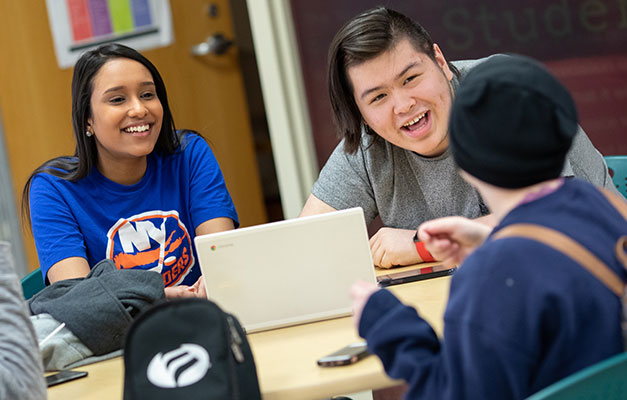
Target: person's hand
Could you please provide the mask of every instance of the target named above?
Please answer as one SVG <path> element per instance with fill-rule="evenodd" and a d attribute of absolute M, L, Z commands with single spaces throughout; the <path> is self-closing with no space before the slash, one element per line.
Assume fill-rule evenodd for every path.
<path fill-rule="evenodd" d="M 418 229 L 419 239 L 424 242 L 427 249 L 435 258 L 442 261 L 445 266 L 450 267 L 461 264 L 466 257 L 482 244 L 491 232 L 492 228 L 482 223 L 462 217 L 446 217 L 424 222 Z"/>
<path fill-rule="evenodd" d="M 206 290 L 205 281 L 201 275 L 193 286 L 196 296 L 200 298 L 207 298 L 207 294 Z"/>
<path fill-rule="evenodd" d="M 413 239 L 416 231 L 383 227 L 371 238 L 369 242 L 374 264 L 381 268 L 389 268 L 399 265 L 409 265 L 418 263 L 422 261 L 417 252 Z"/>
<path fill-rule="evenodd" d="M 167 287 L 164 289 L 167 300 L 168 299 L 185 298 L 196 297 L 196 292 L 193 286 L 181 285 L 177 285 L 179 286 Z"/>
<path fill-rule="evenodd" d="M 359 324 L 364 307 L 368 300 L 371 295 L 378 290 L 380 290 L 378 286 L 372 283 L 359 280 L 351 286 L 350 291 L 350 295 L 353 302 L 352 307 L 353 317 L 353 321 L 357 330 L 359 329 Z"/>
<path fill-rule="evenodd" d="M 170 299 L 181 298 L 191 298 L 195 297 L 200 298 L 206 298 L 207 294 L 204 279 L 200 277 L 192 286 L 182 285 L 175 286 L 171 287 L 166 287 L 165 292 L 166 298 Z"/>

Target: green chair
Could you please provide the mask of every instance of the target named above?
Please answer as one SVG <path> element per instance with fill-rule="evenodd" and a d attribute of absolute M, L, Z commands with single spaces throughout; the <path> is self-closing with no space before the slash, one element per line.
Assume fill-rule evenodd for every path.
<path fill-rule="evenodd" d="M 627 155 L 620 155 L 618 156 L 606 156 L 604 157 L 609 169 L 613 182 L 616 186 L 618 190 L 621 194 L 627 198 Z"/>
<path fill-rule="evenodd" d="M 547 387 L 527 398 L 527 400 L 617 400 L 623 400 L 627 398 L 627 351 L 586 368 L 571 375 Z"/>
<path fill-rule="evenodd" d="M 27 301 L 29 299 L 45 287 L 40 269 L 39 267 L 24 277 L 21 281 L 24 297 Z"/>

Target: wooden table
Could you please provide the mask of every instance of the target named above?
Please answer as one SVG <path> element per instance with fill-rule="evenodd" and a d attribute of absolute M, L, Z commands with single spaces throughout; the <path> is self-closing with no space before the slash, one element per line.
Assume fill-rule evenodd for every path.
<path fill-rule="evenodd" d="M 391 386 L 396 383 L 386 376 L 378 357 L 371 356 L 353 365 L 333 368 L 319 368 L 316 363 L 317 359 L 350 343 L 359 340 L 351 318 L 346 317 L 250 334 L 248 336 L 256 361 L 260 384 L 264 399 L 312 399 Z M 49 400 L 64 399 L 122 399 L 123 387 L 123 359 L 120 357 L 79 368 L 89 372 L 89 377 L 55 386 L 48 390 Z M 393 286 L 388 288 L 406 303 L 416 307 L 423 318 L 430 322 L 436 332 L 441 336 L 443 327 L 442 319 L 448 295 L 450 277 L 442 277 L 428 280 Z"/>

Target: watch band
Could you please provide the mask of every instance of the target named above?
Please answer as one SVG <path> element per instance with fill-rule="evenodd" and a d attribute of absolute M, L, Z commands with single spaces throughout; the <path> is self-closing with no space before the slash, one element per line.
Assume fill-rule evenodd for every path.
<path fill-rule="evenodd" d="M 418 233 L 416 232 L 413 239 L 416 249 L 420 257 L 423 261 L 424 262 L 432 262 L 436 261 L 435 259 L 426 248 L 424 242 L 420 241 L 418 238 Z"/>

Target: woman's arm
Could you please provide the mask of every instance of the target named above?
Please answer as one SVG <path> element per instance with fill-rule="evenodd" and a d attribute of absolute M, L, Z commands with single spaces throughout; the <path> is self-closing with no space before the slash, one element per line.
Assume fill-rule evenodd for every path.
<path fill-rule="evenodd" d="M 74 278 L 81 278 L 87 276 L 90 271 L 89 265 L 86 259 L 81 257 L 69 257 L 56 263 L 48 270 L 47 277 L 50 284 L 62 280 Z"/>
<path fill-rule="evenodd" d="M 234 223 L 232 219 L 224 217 L 219 217 L 206 221 L 202 223 L 196 228 L 195 232 L 196 236 L 213 233 L 235 229 Z"/>
<path fill-rule="evenodd" d="M 198 297 L 203 298 L 207 297 L 204 281 L 202 276 L 191 286 L 181 285 L 165 288 L 165 294 L 167 298 Z M 195 232 L 196 236 L 230 230 L 235 228 L 233 220 L 225 217 L 219 217 L 203 222 L 196 228 Z"/>
<path fill-rule="evenodd" d="M 183 140 L 183 144 L 186 160 L 183 166 L 182 176 L 189 179 L 189 211 L 191 215 L 191 222 L 195 228 L 194 232 L 196 236 L 233 229 L 238 226 L 237 214 L 216 158 L 206 141 L 193 133 L 188 133 Z M 182 285 L 166 288 L 166 297 L 206 297 L 203 279 L 199 279 L 191 286 Z"/>

